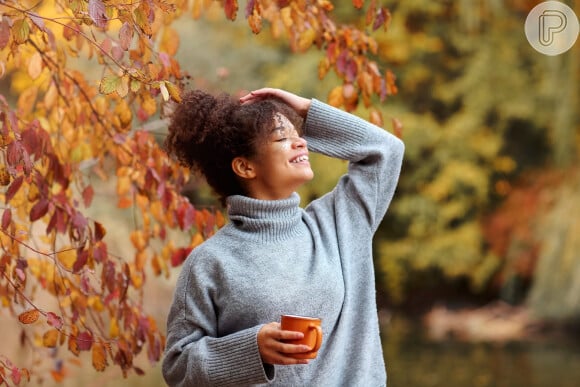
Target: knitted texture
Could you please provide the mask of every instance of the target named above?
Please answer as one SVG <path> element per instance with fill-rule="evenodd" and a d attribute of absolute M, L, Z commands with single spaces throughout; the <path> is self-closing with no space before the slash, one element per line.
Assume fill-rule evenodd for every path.
<path fill-rule="evenodd" d="M 383 217 L 395 191 L 404 152 L 403 143 L 387 132 L 361 119 L 313 99 L 305 123 L 305 136 L 310 151 L 349 161 L 348 173 L 341 178 L 333 190 L 302 209 L 299 196 L 295 193 L 283 200 L 264 201 L 242 196 L 227 197 L 229 222 L 209 239 L 192 251 L 180 272 L 168 318 L 166 350 L 162 366 L 163 375 L 170 386 L 244 386 L 261 385 L 284 386 L 385 386 L 386 376 L 377 313 L 372 252 L 372 238 Z M 263 324 L 280 320 L 281 314 L 307 315 L 322 318 L 323 342 L 316 358 L 306 365 L 275 366 L 262 363 L 257 344 L 257 333 Z"/>

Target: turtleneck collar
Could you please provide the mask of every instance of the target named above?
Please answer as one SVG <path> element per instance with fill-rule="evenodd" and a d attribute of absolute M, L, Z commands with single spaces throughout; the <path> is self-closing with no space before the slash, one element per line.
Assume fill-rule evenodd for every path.
<path fill-rule="evenodd" d="M 270 241 L 274 242 L 284 240 L 299 233 L 302 215 L 302 211 L 299 206 L 300 202 L 300 196 L 296 193 L 294 193 L 286 199 L 276 200 L 261 200 L 239 195 L 230 196 L 226 200 L 228 216 L 233 225 L 236 229 L 246 233 L 244 237 L 250 238 L 266 242 Z"/>

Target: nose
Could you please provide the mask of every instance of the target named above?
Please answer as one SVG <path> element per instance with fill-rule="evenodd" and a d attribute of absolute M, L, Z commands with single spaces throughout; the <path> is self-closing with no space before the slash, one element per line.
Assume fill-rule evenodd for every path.
<path fill-rule="evenodd" d="M 293 138 L 293 147 L 298 149 L 299 148 L 305 148 L 307 145 L 307 141 L 302 137 L 297 136 Z"/>

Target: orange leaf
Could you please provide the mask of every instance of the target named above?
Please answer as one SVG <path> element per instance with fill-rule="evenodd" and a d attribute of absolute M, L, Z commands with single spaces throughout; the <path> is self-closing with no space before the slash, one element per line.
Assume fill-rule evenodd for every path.
<path fill-rule="evenodd" d="M 92 362 L 94 369 L 100 372 L 104 370 L 108 364 L 107 359 L 107 355 L 103 344 L 95 342 L 92 348 Z"/>
<path fill-rule="evenodd" d="M 33 323 L 37 321 L 40 315 L 40 314 L 39 310 L 35 309 L 34 309 L 21 313 L 18 317 L 19 321 L 24 324 L 29 324 Z"/>
<path fill-rule="evenodd" d="M 343 87 L 341 86 L 336 86 L 330 93 L 328 98 L 328 102 L 331 106 L 338 107 L 342 105 L 343 105 L 344 101 L 343 92 Z"/>
<path fill-rule="evenodd" d="M 59 337 L 60 332 L 56 329 L 52 329 L 44 333 L 43 338 L 43 346 L 49 348 L 53 348 L 57 346 L 57 344 Z"/>

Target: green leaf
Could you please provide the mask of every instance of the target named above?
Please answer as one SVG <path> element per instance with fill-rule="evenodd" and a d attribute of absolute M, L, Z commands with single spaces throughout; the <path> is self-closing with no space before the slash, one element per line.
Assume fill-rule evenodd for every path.
<path fill-rule="evenodd" d="M 109 94 L 115 92 L 117 89 L 121 84 L 121 77 L 113 75 L 109 76 L 107 76 L 102 79 L 100 85 L 99 89 L 100 93 L 105 94 Z"/>
<path fill-rule="evenodd" d="M 27 21 L 26 19 L 20 19 L 15 21 L 13 27 L 12 26 L 12 31 L 14 35 L 14 39 L 16 43 L 21 44 L 25 42 L 28 38 L 30 33 L 30 26 Z"/>

